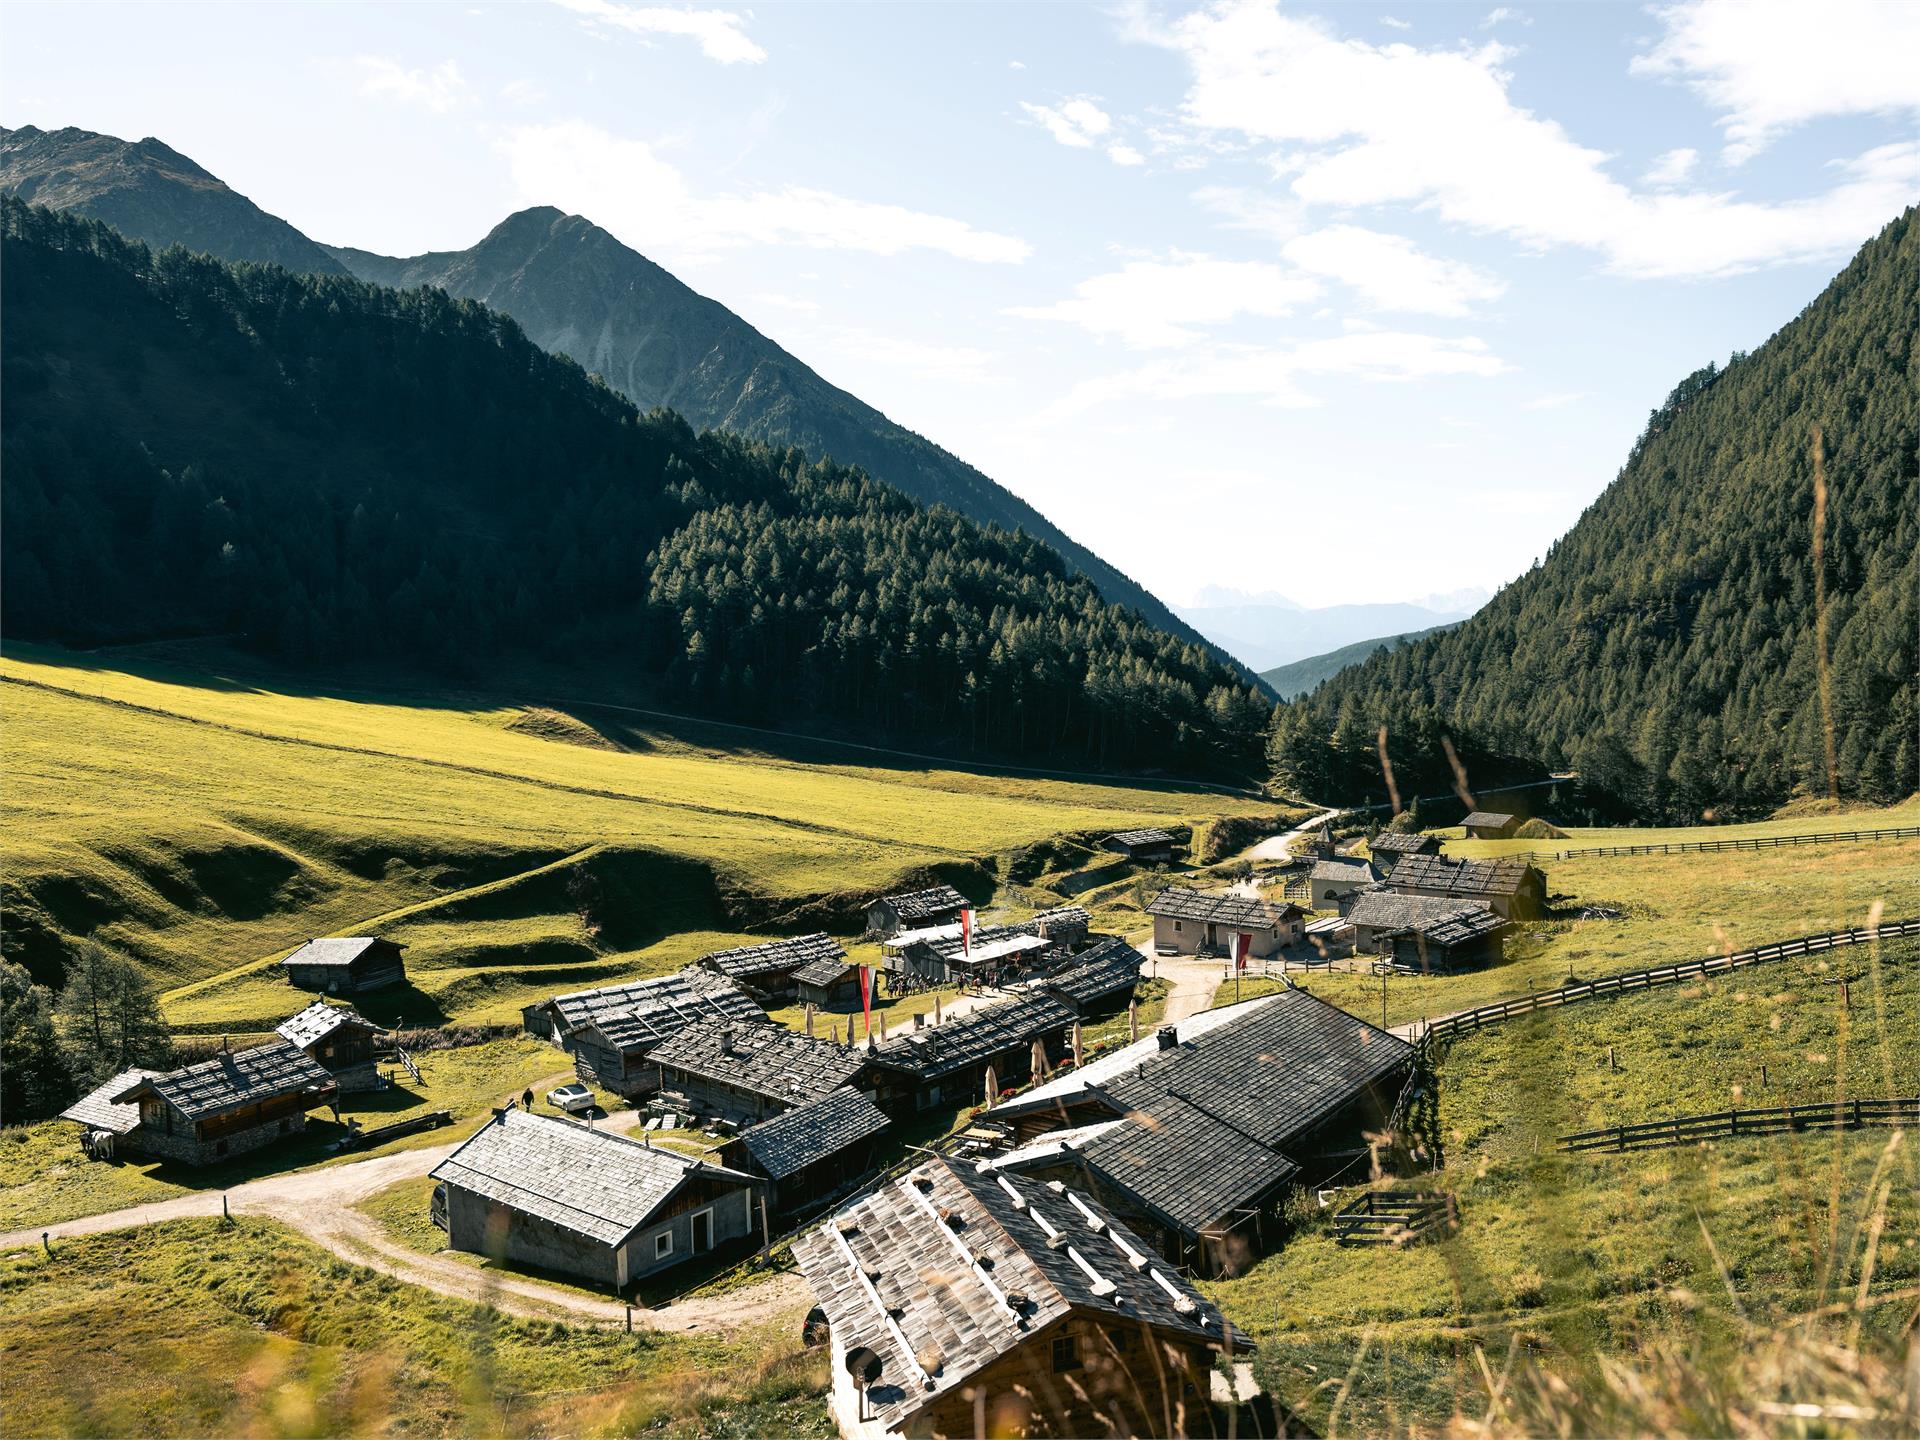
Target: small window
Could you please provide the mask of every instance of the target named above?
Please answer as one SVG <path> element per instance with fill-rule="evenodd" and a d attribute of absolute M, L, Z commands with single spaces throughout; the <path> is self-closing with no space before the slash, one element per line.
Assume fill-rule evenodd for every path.
<path fill-rule="evenodd" d="M 1173 923 L 1173 929 L 1175 933 L 1181 933 L 1182 929 L 1182 922 L 1176 919 Z"/>
<path fill-rule="evenodd" d="M 1051 1344 L 1052 1369 L 1056 1373 L 1064 1373 L 1079 1369 L 1081 1364 L 1077 1346 L 1077 1337 L 1070 1335 L 1056 1337 Z"/>
<path fill-rule="evenodd" d="M 1112 1348 L 1116 1353 L 1124 1355 L 1131 1352 L 1134 1342 L 1134 1333 L 1132 1329 L 1124 1327 L 1112 1327 L 1107 1332 Z"/>
<path fill-rule="evenodd" d="M 658 1234 L 655 1238 L 655 1258 L 659 1259 L 672 1253 L 673 1247 L 673 1234 L 669 1231 Z"/>

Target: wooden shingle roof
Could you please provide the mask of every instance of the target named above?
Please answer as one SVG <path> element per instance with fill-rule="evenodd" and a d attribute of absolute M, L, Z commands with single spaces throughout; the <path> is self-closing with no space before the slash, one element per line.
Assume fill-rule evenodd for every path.
<path fill-rule="evenodd" d="M 374 947 L 389 946 L 396 951 L 403 950 L 404 946 L 375 937 L 339 937 L 311 939 L 284 959 L 282 964 L 346 969 Z"/>
<path fill-rule="evenodd" d="M 1437 849 L 1440 843 L 1437 837 L 1424 834 L 1383 831 L 1368 842 L 1368 849 L 1375 854 L 1395 854 L 1406 855 L 1420 853 L 1429 853 Z"/>
<path fill-rule="evenodd" d="M 1317 861 L 1311 869 L 1309 878 L 1313 880 L 1340 883 L 1368 884 L 1380 878 L 1380 874 L 1367 860 L 1352 858 L 1330 858 Z"/>
<path fill-rule="evenodd" d="M 1300 1172 L 1297 1163 L 1215 1116 L 1191 1099 L 1169 1093 L 1146 1098 L 1121 1123 L 1077 1148 L 1077 1157 L 1114 1187 L 1136 1199 L 1148 1211 L 1192 1237 L 1236 1211 L 1255 1207 Z"/>
<path fill-rule="evenodd" d="M 119 1103 L 117 1097 L 134 1088 L 139 1082 L 152 1078 L 162 1072 L 134 1068 L 119 1073 L 62 1111 L 59 1118 L 76 1122 L 90 1129 L 126 1135 L 141 1123 L 138 1103 Z"/>
<path fill-rule="evenodd" d="M 508 1109 L 501 1112 L 431 1171 L 431 1177 L 539 1218 L 603 1245 L 616 1246 L 646 1223 L 692 1173 L 752 1185 L 751 1176 L 561 1118 Z"/>
<path fill-rule="evenodd" d="M 1516 819 L 1514 815 L 1506 813 L 1474 811 L 1465 816 L 1461 824 L 1466 827 L 1501 827 L 1514 823 Z"/>
<path fill-rule="evenodd" d="M 316 1001 L 276 1027 L 276 1033 L 304 1050 L 342 1027 L 358 1028 L 377 1035 L 383 1028 L 369 1020 L 349 1005 Z"/>
<path fill-rule="evenodd" d="M 824 956 L 811 961 L 792 972 L 792 978 L 795 982 L 820 986 L 830 986 L 838 982 L 851 969 L 856 968 L 842 952 L 839 956 Z"/>
<path fill-rule="evenodd" d="M 1422 929 L 1415 927 L 1415 931 L 1431 944 L 1446 948 L 1473 942 L 1509 928 L 1509 923 L 1486 905 L 1472 902 L 1457 912 Z"/>
<path fill-rule="evenodd" d="M 1139 951 L 1120 937 L 1109 937 L 1074 959 L 1071 964 L 1034 982 L 1040 989 L 1066 997 L 1074 1004 L 1084 1007 L 1116 993 L 1131 990 L 1136 985 L 1144 958 Z"/>
<path fill-rule="evenodd" d="M 1073 1024 L 1073 1014 L 1053 998 L 1039 994 L 992 1005 L 933 1027 L 906 1032 L 877 1047 L 871 1054 L 873 1062 L 930 1082 L 1036 1040 L 1065 1030 Z"/>
<path fill-rule="evenodd" d="M 1386 883 L 1392 888 L 1402 890 L 1437 890 L 1451 896 L 1514 895 L 1519 893 L 1530 875 L 1539 878 L 1540 873 L 1522 859 L 1512 857 L 1492 860 L 1457 860 L 1437 855 L 1410 855 L 1398 862 Z"/>
<path fill-rule="evenodd" d="M 1484 902 L 1446 897 L 1409 895 L 1386 889 L 1365 891 L 1357 897 L 1347 918 L 1353 924 L 1391 933 L 1409 930 L 1423 932 L 1470 911 L 1491 912 Z"/>
<path fill-rule="evenodd" d="M 1281 912 L 1265 901 L 1232 895 L 1211 893 L 1179 888 L 1168 888 L 1147 905 L 1147 914 L 1248 929 L 1271 928 L 1279 923 Z"/>
<path fill-rule="evenodd" d="M 151 1092 L 189 1120 L 196 1120 L 333 1084 L 331 1075 L 301 1049 L 282 1037 L 239 1052 L 223 1054 L 187 1067 L 134 1082 L 114 1099 L 123 1102 Z"/>
<path fill-rule="evenodd" d="M 717 1020 L 691 1024 L 654 1050 L 650 1058 L 656 1064 L 793 1105 L 824 1097 L 852 1080 L 868 1062 L 866 1052 L 769 1024 L 737 1025 Z"/>
<path fill-rule="evenodd" d="M 1091 1196 L 1018 1176 L 935 1159 L 847 1205 L 793 1243 L 794 1257 L 826 1315 L 843 1353 L 862 1347 L 878 1356 L 881 1370 L 866 1394 L 869 1414 L 890 1430 L 1071 1312 L 1147 1325 L 1184 1341 L 1225 1346 L 1221 1314 Z"/>
<path fill-rule="evenodd" d="M 592 1023 L 616 1046 L 655 1043 L 699 1019 L 727 1019 L 749 1022 L 765 1020 L 764 1010 L 729 980 L 708 970 L 692 967 L 668 975 L 556 996 L 545 1005 L 562 1037 Z"/>
<path fill-rule="evenodd" d="M 882 902 L 888 905 L 903 922 L 925 920 L 956 911 L 968 905 L 966 899 L 952 886 L 943 884 L 916 891 L 908 892 L 882 897 Z"/>
<path fill-rule="evenodd" d="M 803 966 L 820 960 L 845 959 L 846 951 L 829 935 L 819 933 L 782 939 L 757 945 L 712 952 L 699 958 L 698 965 L 735 980 L 750 982 L 756 978 L 772 974 L 789 974 Z"/>
<path fill-rule="evenodd" d="M 742 1131 L 736 1141 L 752 1156 L 754 1164 L 775 1182 L 828 1158 L 886 1129 L 889 1119 L 866 1093 L 850 1088 L 843 1088 Z"/>
<path fill-rule="evenodd" d="M 1132 849 L 1172 846 L 1175 838 L 1167 831 L 1160 829 L 1139 829 L 1113 833 L 1103 843 L 1120 845 Z"/>

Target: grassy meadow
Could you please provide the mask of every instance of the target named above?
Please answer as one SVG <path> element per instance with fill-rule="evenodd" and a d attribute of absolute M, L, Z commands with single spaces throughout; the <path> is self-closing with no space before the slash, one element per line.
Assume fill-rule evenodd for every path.
<path fill-rule="evenodd" d="M 1780 965 L 1706 983 L 1547 1012 L 1454 1042 L 1437 1057 L 1438 1096 L 1424 1118 L 1443 1165 L 1417 1185 L 1456 1196 L 1462 1224 L 1449 1239 L 1402 1248 L 1339 1248 L 1309 1201 L 1299 1234 L 1245 1275 L 1209 1289 L 1259 1344 L 1255 1373 L 1324 1434 L 1440 1430 L 1459 1412 L 1478 1417 L 1489 1403 L 1476 1348 L 1498 1374 L 1513 1348 L 1579 1388 L 1596 1381 L 1601 1356 L 1620 1358 L 1681 1343 L 1707 1368 L 1796 1317 L 1835 1303 L 1870 1341 L 1890 1342 L 1910 1319 L 1920 1270 L 1920 1153 L 1914 1136 L 1881 1130 L 1756 1138 L 1618 1155 L 1555 1153 L 1558 1134 L 1672 1114 L 1912 1093 L 1920 1067 L 1920 944 L 1907 939 L 1801 966 Z M 1855 976 L 1848 1009 L 1831 980 L 1841 965 Z"/>
<path fill-rule="evenodd" d="M 733 1338 L 624 1333 L 510 1318 L 337 1260 L 275 1223 L 245 1218 L 230 1226 L 201 1219 L 66 1241 L 49 1256 L 36 1249 L 0 1256 L 0 1367 L 7 1376 L 6 1433 L 124 1435 L 629 1435 L 641 1432 L 667 1437 L 828 1436 L 825 1354 L 798 1348 L 798 1318 Z"/>

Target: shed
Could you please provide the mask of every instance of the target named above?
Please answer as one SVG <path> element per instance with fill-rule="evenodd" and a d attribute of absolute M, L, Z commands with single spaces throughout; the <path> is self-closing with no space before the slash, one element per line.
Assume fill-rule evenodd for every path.
<path fill-rule="evenodd" d="M 961 910 L 967 907 L 966 898 L 950 885 L 942 884 L 919 890 L 879 897 L 870 903 L 868 910 L 868 931 L 884 938 L 892 936 L 900 931 L 931 927 L 957 921 Z"/>
<path fill-rule="evenodd" d="M 432 1201 L 433 1218 L 445 1228 L 453 1248 L 623 1289 L 638 1279 L 754 1233 L 753 1196 L 756 1182 L 750 1175 L 565 1119 L 506 1108 L 431 1171 L 438 1184 Z"/>
<path fill-rule="evenodd" d="M 1474 811 L 1466 815 L 1462 823 L 1466 838 L 1483 839 L 1510 839 L 1521 823 L 1515 815 L 1505 813 Z"/>
<path fill-rule="evenodd" d="M 993 1434 L 1169 1434 L 1169 1416 L 1208 1417 L 1211 1370 L 1218 1354 L 1249 1348 L 1215 1308 L 1092 1195 L 936 1158 L 850 1203 L 794 1241 L 794 1256 L 827 1321 L 833 1382 L 831 1405 L 843 1436 L 971 1435 L 985 1426 Z"/>
<path fill-rule="evenodd" d="M 1398 967 L 1422 973 L 1446 973 L 1500 963 L 1504 954 L 1504 937 L 1511 924 L 1483 903 L 1463 902 L 1458 910 L 1444 917 L 1420 922 L 1390 934 L 1391 952 Z"/>
<path fill-rule="evenodd" d="M 659 1088 L 682 1097 L 695 1114 L 717 1116 L 741 1123 L 753 1123 L 827 1095 L 859 1078 L 867 1063 L 867 1052 L 772 1025 L 739 1026 L 715 1020 L 688 1026 L 654 1050 L 652 1059 L 659 1071 Z"/>
<path fill-rule="evenodd" d="M 329 994 L 342 995 L 364 993 L 405 982 L 403 945 L 378 937 L 312 938 L 282 961 L 289 982 L 297 988 Z"/>
<path fill-rule="evenodd" d="M 843 1088 L 748 1128 L 721 1148 L 721 1159 L 731 1168 L 760 1177 L 765 1183 L 769 1209 L 776 1214 L 789 1214 L 845 1190 L 872 1169 L 876 1142 L 890 1122 L 868 1094 L 852 1088 Z"/>
<path fill-rule="evenodd" d="M 876 1098 L 888 1113 L 900 1118 L 940 1104 L 956 1106 L 980 1102 L 987 1069 L 993 1069 L 997 1089 L 1013 1088 L 1025 1083 L 1033 1075 L 1033 1048 L 1038 1043 L 1049 1068 L 1066 1055 L 1074 1014 L 1050 996 L 1033 995 L 987 1006 L 933 1027 L 920 1027 L 868 1049 Z"/>
<path fill-rule="evenodd" d="M 860 1008 L 860 968 L 843 957 L 837 959 L 826 957 L 811 961 L 792 973 L 795 999 L 799 1003 L 813 1005 L 817 1010 L 834 1011 L 852 1011 Z"/>
<path fill-rule="evenodd" d="M 792 998 L 795 992 L 794 972 L 819 962 L 845 962 L 846 952 L 836 940 L 822 932 L 709 953 L 696 962 L 699 966 L 727 978 L 749 992 L 777 1001 Z"/>
<path fill-rule="evenodd" d="M 1315 910 L 1346 909 L 1353 896 L 1362 889 L 1378 882 L 1383 874 L 1365 859 L 1332 858 L 1316 861 L 1309 874 L 1309 895 L 1311 908 Z"/>
<path fill-rule="evenodd" d="M 1131 860 L 1147 863 L 1166 863 L 1170 861 L 1176 841 L 1174 836 L 1164 829 L 1151 828 L 1123 831 L 1107 836 L 1102 842 L 1102 848 L 1125 856 Z"/>
<path fill-rule="evenodd" d="M 1358 951 L 1390 955 L 1393 950 L 1393 936 L 1418 928 L 1425 928 L 1452 918 L 1474 908 L 1485 908 L 1481 902 L 1440 896 L 1417 896 L 1386 888 L 1375 888 L 1357 896 L 1347 915 L 1355 930 L 1355 947 Z"/>
<path fill-rule="evenodd" d="M 121 1072 L 76 1101 L 60 1113 L 59 1118 L 82 1126 L 82 1148 L 91 1158 L 110 1159 L 117 1155 L 142 1153 L 138 1131 L 141 1121 L 140 1107 L 135 1101 L 121 1102 L 116 1099 L 143 1081 L 163 1073 L 134 1067 Z"/>
<path fill-rule="evenodd" d="M 278 1036 L 265 1044 L 215 1057 L 175 1071 L 145 1075 L 108 1099 L 116 1105 L 136 1104 L 140 1113 L 139 1146 L 146 1152 L 196 1166 L 234 1157 L 305 1129 L 307 1110 L 331 1102 L 338 1093 L 330 1074 L 298 1047 Z"/>
<path fill-rule="evenodd" d="M 383 1028 L 366 1018 L 350 1005 L 336 1005 L 323 1000 L 317 1000 L 276 1027 L 276 1033 L 299 1048 L 331 1074 L 341 1093 L 375 1089 L 382 1083 L 374 1053 L 374 1043 Z"/>
<path fill-rule="evenodd" d="M 1389 873 L 1401 858 L 1410 855 L 1436 855 L 1440 853 L 1441 843 L 1438 837 L 1426 834 L 1414 834 L 1382 831 L 1368 842 L 1368 849 L 1375 864 L 1381 871 Z"/>
<path fill-rule="evenodd" d="M 1228 938 L 1238 933 L 1249 937 L 1248 957 L 1265 958 L 1302 938 L 1304 913 L 1291 902 L 1276 906 L 1264 900 L 1230 894 L 1174 888 L 1162 891 L 1146 908 L 1154 918 L 1154 943 L 1157 954 L 1224 954 Z"/>
<path fill-rule="evenodd" d="M 1121 937 L 1109 937 L 1064 966 L 1035 980 L 1032 985 L 1082 1017 L 1108 1012 L 1125 1006 L 1134 994 L 1144 956 Z"/>
<path fill-rule="evenodd" d="M 1493 860 L 1458 860 L 1432 855 L 1407 856 L 1395 867 L 1387 883 L 1392 890 L 1407 894 L 1483 901 L 1508 921 L 1535 919 L 1545 912 L 1545 873 L 1516 856 Z"/>

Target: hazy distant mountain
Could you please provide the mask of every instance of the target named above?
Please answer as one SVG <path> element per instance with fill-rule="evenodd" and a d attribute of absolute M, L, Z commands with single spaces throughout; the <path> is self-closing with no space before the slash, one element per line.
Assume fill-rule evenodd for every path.
<path fill-rule="evenodd" d="M 1052 546 L 1110 601 L 1136 609 L 1149 623 L 1193 644 L 1206 643 L 1161 601 L 981 472 L 825 380 L 726 308 L 702 296 L 592 222 L 547 207 L 516 213 L 469 250 L 392 259 L 349 248 L 320 246 L 155 139 L 134 143 L 75 129 L 46 132 L 26 127 L 0 134 L 0 189 L 50 207 L 83 212 L 157 248 L 176 243 L 232 261 L 266 261 L 308 273 L 345 274 L 387 286 L 432 285 L 506 313 L 541 347 L 571 357 L 643 409 L 670 406 L 698 429 L 724 429 L 862 468 L 925 503 L 943 503 L 978 522 L 1018 528 Z"/>
<path fill-rule="evenodd" d="M 395 259 L 334 246 L 329 252 L 359 277 L 394 288 L 431 285 L 481 302 L 515 319 L 538 345 L 573 358 L 642 408 L 670 406 L 699 428 L 721 428 L 859 466 L 927 503 L 943 503 L 978 521 L 1022 529 L 1054 546 L 1110 600 L 1136 609 L 1152 623 L 1191 640 L 1201 638 L 1151 593 L 1066 535 L 1029 505 L 960 459 L 833 385 L 743 320 L 584 218 L 543 206 L 511 215 L 471 249 Z"/>
<path fill-rule="evenodd" d="M 1362 662 L 1381 647 L 1394 647 L 1452 627 L 1443 625 L 1427 630 L 1360 641 L 1324 654 L 1313 656 L 1265 671 L 1261 676 L 1282 700 L 1289 700 L 1308 694 L 1320 684 L 1347 667 Z"/>
<path fill-rule="evenodd" d="M 184 156 L 152 137 L 133 142 L 72 128 L 47 132 L 27 125 L 15 130 L 0 129 L 0 190 L 57 210 L 74 210 L 109 224 L 125 235 L 160 249 L 174 243 L 227 260 L 267 262 L 310 273 L 345 274 L 347 270 L 321 247 L 285 221 L 266 212 Z"/>
<path fill-rule="evenodd" d="M 1309 609 L 1276 594 L 1235 600 L 1231 591 L 1202 591 L 1202 598 L 1223 602 L 1176 607 L 1177 613 L 1204 636 L 1259 672 L 1332 652 L 1362 642 L 1382 643 L 1381 638 L 1423 631 L 1467 619 L 1470 610 L 1437 611 L 1412 603 L 1348 604 Z"/>

